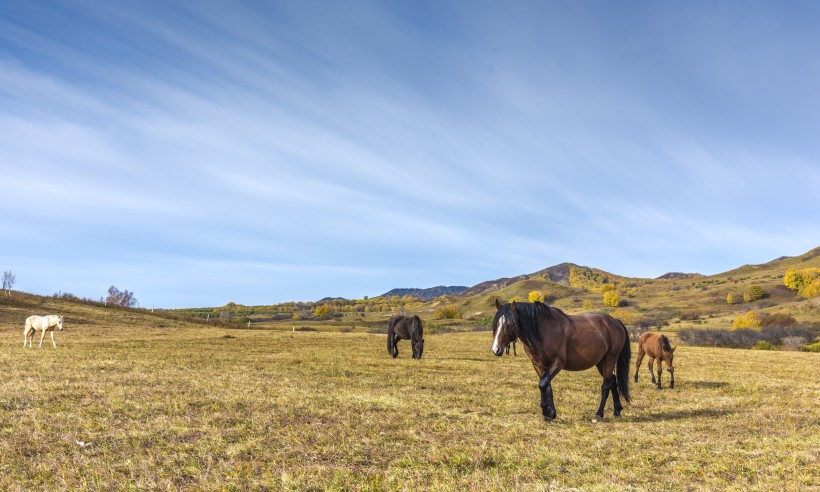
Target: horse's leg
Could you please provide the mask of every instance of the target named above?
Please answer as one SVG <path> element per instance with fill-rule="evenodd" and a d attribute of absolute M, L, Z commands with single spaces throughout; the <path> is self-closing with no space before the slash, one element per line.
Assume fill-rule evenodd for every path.
<path fill-rule="evenodd" d="M 552 365 L 548 371 L 539 379 L 539 389 L 541 393 L 541 406 L 544 419 L 550 421 L 555 419 L 557 415 L 553 399 L 553 393 L 551 385 L 551 381 L 562 370 L 562 365 L 556 361 Z"/>
<path fill-rule="evenodd" d="M 614 406 L 614 416 L 619 417 L 623 408 L 620 399 L 618 387 L 617 383 L 611 385 L 611 392 L 613 400 Z"/>
<path fill-rule="evenodd" d="M 51 340 L 54 348 L 56 348 L 56 343 L 54 339 L 54 332 L 52 331 L 50 332 L 51 338 Z"/>
<path fill-rule="evenodd" d="M 593 423 L 603 419 L 603 414 L 606 402 L 610 392 L 613 386 L 616 386 L 616 381 L 614 375 L 610 374 L 604 378 L 603 382 L 601 386 L 601 399 L 600 404 L 596 413 L 596 419 L 593 419 Z"/>
<path fill-rule="evenodd" d="M 670 385 L 670 389 L 674 388 L 674 367 L 670 372 L 670 379 L 671 377 Z"/>
<path fill-rule="evenodd" d="M 620 398 L 617 382 L 613 375 L 613 383 L 611 385 L 610 391 L 612 395 L 614 407 L 614 416 L 619 417 L 623 407 L 621 403 Z M 603 378 L 606 370 L 604 365 L 600 364 L 596 367 Z M 602 416 L 603 407 L 599 410 Z M 614 375 L 611 368 L 609 374 Z"/>
<path fill-rule="evenodd" d="M 638 381 L 638 377 L 639 369 L 642 363 L 642 360 L 645 354 L 644 350 L 640 345 L 637 357 L 634 378 L 634 382 L 637 383 Z"/>
<path fill-rule="evenodd" d="M 648 364 L 648 368 L 650 373 L 652 384 L 657 384 L 654 373 L 654 366 L 655 358 L 650 355 L 649 358 Z"/>
<path fill-rule="evenodd" d="M 39 348 L 42 348 L 42 344 L 44 340 L 46 332 L 47 331 L 43 330 L 41 335 L 41 339 L 39 344 Z"/>
<path fill-rule="evenodd" d="M 662 388 L 661 378 L 663 370 L 663 360 L 662 358 L 658 358 L 657 363 L 658 361 L 657 374 L 657 388 L 660 389 Z"/>
<path fill-rule="evenodd" d="M 515 339 L 512 343 L 513 347 L 513 350 L 514 356 L 517 356 L 516 348 L 516 344 Z"/>

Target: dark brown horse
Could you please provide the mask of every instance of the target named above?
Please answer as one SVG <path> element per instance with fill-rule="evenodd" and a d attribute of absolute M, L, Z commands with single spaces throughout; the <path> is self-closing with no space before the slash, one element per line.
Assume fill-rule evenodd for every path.
<path fill-rule="evenodd" d="M 413 358 L 421 359 L 424 347 L 423 330 L 422 322 L 418 316 L 406 316 L 399 315 L 390 317 L 387 336 L 387 349 L 390 356 L 394 358 L 398 357 L 398 351 L 397 344 L 399 340 L 404 339 L 411 341 L 412 353 Z"/>
<path fill-rule="evenodd" d="M 665 362 L 671 378 L 670 384 L 670 388 L 674 388 L 674 375 L 673 358 L 674 352 L 677 347 L 671 347 L 669 340 L 666 336 L 658 333 L 646 332 L 641 335 L 639 339 L 638 350 L 634 379 L 637 384 L 638 380 L 638 374 L 644 355 L 649 357 L 648 367 L 652 379 L 652 383 L 656 385 L 658 389 L 662 389 L 661 379 L 663 362 Z M 658 359 L 657 376 L 656 382 L 653 366 L 656 358 Z"/>
<path fill-rule="evenodd" d="M 516 338 L 521 340 L 539 378 L 542 413 L 546 421 L 556 418 L 551 382 L 562 369 L 578 371 L 596 367 L 603 378 L 600 403 L 593 423 L 603 419 L 604 406 L 611 392 L 614 404 L 614 416 L 619 416 L 622 409 L 621 396 L 629 403 L 629 387 L 630 346 L 626 328 L 620 321 L 606 314 L 567 315 L 560 310 L 542 303 L 515 302 L 503 304 L 496 300 L 497 311 L 493 323 L 494 342 L 491 350 L 497 356 L 501 356 L 505 347 Z"/>

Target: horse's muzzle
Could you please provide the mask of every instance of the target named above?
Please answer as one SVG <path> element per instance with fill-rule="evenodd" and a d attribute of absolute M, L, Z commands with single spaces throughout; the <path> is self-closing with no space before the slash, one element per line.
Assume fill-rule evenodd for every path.
<path fill-rule="evenodd" d="M 491 348 L 491 351 L 494 355 L 499 357 L 502 356 L 503 352 L 503 348 L 500 348 L 496 351 Z"/>

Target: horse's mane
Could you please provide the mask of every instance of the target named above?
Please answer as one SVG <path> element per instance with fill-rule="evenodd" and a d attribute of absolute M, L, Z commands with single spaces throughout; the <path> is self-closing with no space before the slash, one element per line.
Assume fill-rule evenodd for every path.
<path fill-rule="evenodd" d="M 538 320 L 541 315 L 551 320 L 555 317 L 550 306 L 539 302 L 531 303 L 523 303 L 516 303 L 516 309 L 519 315 L 519 338 L 532 349 L 539 350 L 541 346 L 541 337 Z M 562 314 L 559 310 L 555 310 Z"/>
<path fill-rule="evenodd" d="M 672 351 L 671 345 L 668 338 L 664 335 L 661 335 L 660 341 L 662 348 L 662 350 L 671 353 Z"/>

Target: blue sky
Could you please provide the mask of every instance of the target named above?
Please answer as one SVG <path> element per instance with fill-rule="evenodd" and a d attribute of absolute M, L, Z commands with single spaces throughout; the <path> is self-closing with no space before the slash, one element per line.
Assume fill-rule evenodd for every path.
<path fill-rule="evenodd" d="M 816 194 L 820 188 L 820 5 L 813 2 L 444 2 L 440 1 L 326 2 L 52 2 L 5 1 L 0 6 L 0 268 L 15 272 L 18 289 L 43 295 L 60 291 L 97 299 L 112 285 L 134 291 L 143 307 L 215 306 L 226 303 L 261 304 L 335 296 L 354 298 L 378 295 L 392 288 L 474 284 L 570 261 L 629 276 L 655 277 L 669 271 L 715 273 L 785 255 L 798 255 L 820 244 Z"/>

